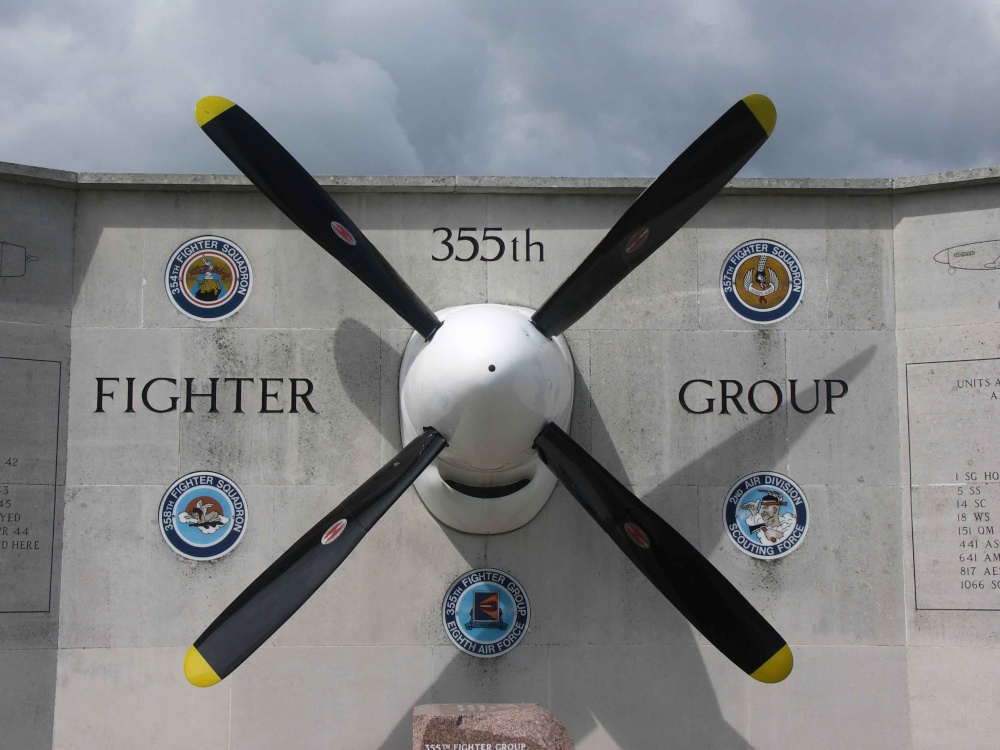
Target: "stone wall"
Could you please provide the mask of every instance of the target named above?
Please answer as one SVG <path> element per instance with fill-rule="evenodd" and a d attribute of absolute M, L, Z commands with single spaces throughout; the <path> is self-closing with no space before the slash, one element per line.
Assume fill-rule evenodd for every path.
<path fill-rule="evenodd" d="M 51 559 L 51 604 L 47 612 L 0 612 L 0 728 L 25 748 L 409 747 L 412 706 L 429 703 L 534 702 L 554 712 L 581 748 L 739 747 L 784 748 L 992 747 L 990 679 L 999 665 L 997 612 L 987 609 L 917 609 L 910 487 L 907 363 L 1000 357 L 1000 293 L 989 270 L 956 269 L 933 259 L 942 249 L 1000 237 L 1000 169 L 896 180 L 738 180 L 566 334 L 578 369 L 572 436 L 711 559 L 787 638 L 796 656 L 795 672 L 779 686 L 756 684 L 716 652 L 640 575 L 561 486 L 529 526 L 494 538 L 465 535 L 437 524 L 411 489 L 327 584 L 239 670 L 217 687 L 197 691 L 184 680 L 181 661 L 192 640 L 277 555 L 400 449 L 396 378 L 410 327 L 238 177 L 72 174 L 0 164 L 0 238 L 37 256 L 22 276 L 0 279 L 0 362 L 58 363 L 59 388 L 39 370 L 30 381 L 58 392 L 54 408 L 32 390 L 5 402 L 4 423 L 26 425 L 43 404 L 58 422 L 52 479 L 33 479 L 32 513 L 55 540 L 24 558 L 0 553 L 4 589 L 35 602 L 39 560 Z M 646 184 L 641 180 L 542 180 L 486 178 L 322 178 L 351 217 L 432 309 L 483 301 L 537 307 L 579 263 Z M 495 567 L 515 575 L 531 597 L 531 629 L 519 647 L 499 660 L 466 658 L 449 643 L 441 623 L 441 599 L 453 579 L 476 567 Z M 168 549 L 157 526 L 157 506 L 167 486 L 194 470 L 220 471 L 241 485 L 250 509 L 245 540 L 216 562 L 190 562 Z M 729 486 L 753 471 L 777 471 L 794 479 L 807 494 L 812 519 L 801 547 L 779 561 L 755 561 L 728 541 L 721 510 Z M 163 287 L 166 259 L 183 242 L 202 233 L 226 236 L 248 253 L 254 286 L 244 309 L 220 322 L 198 322 L 175 311 Z M 725 306 L 719 288 L 721 260 L 738 244 L 762 236 L 794 249 L 806 273 L 803 303 L 789 318 L 765 327 L 741 321 Z M 840 379 L 850 386 L 831 414 L 780 407 L 769 413 L 720 413 L 720 380 L 754 383 Z M 446 260 L 442 227 L 479 238 L 487 226 L 505 241 L 505 256 L 492 262 Z M 287 390 L 279 397 L 282 413 L 260 413 L 260 378 L 309 378 L 316 412 L 289 413 Z M 184 378 L 204 391 L 212 378 L 251 378 L 244 413 L 235 413 L 232 385 L 221 390 L 218 415 L 202 399 L 184 413 Z M 125 379 L 161 380 L 151 398 L 181 397 L 177 411 L 126 410 Z M 683 382 L 706 379 L 717 406 L 703 415 L 684 410 L 677 396 Z M 947 444 L 956 427 L 946 412 L 932 412 L 920 429 Z M 115 395 L 97 410 L 98 378 L 110 378 Z M 957 533 L 952 522 L 930 535 Z M 463 258 L 472 248 L 452 238 Z"/>

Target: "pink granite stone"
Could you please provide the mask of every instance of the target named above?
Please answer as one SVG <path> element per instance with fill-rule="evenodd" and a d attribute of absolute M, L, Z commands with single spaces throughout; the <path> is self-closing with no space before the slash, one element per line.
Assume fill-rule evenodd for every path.
<path fill-rule="evenodd" d="M 535 704 L 435 704 L 418 706 L 413 711 L 413 750 L 572 750 L 574 745 L 565 728 L 551 713 Z"/>

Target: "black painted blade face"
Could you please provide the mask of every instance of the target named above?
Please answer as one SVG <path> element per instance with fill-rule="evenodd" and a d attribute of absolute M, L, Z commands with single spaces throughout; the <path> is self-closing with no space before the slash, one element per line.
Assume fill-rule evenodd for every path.
<path fill-rule="evenodd" d="M 198 124 L 220 149 L 282 212 L 320 246 L 345 266 L 427 340 L 441 322 L 398 274 L 333 199 L 293 157 L 258 123 L 239 106 L 221 97 L 210 96 L 199 100 L 195 112 Z"/>
<path fill-rule="evenodd" d="M 292 616 L 340 565 L 374 525 L 447 444 L 444 438 L 431 428 L 415 439 L 343 502 L 304 535 L 249 586 L 208 628 L 188 651 L 184 665 L 186 678 L 194 685 L 204 687 L 216 684 L 232 672 Z"/>
<path fill-rule="evenodd" d="M 724 576 L 692 545 L 630 492 L 563 431 L 550 423 L 538 436 L 534 444 L 545 463 L 633 563 L 700 632 L 737 666 L 760 682 L 780 682 L 790 673 L 793 661 L 791 651 L 785 641 Z"/>
<path fill-rule="evenodd" d="M 754 94 L 736 103 L 675 160 L 636 200 L 585 260 L 541 306 L 531 318 L 536 327 L 547 336 L 559 335 L 581 318 L 631 272 L 691 219 L 744 165 L 772 133 L 776 118 L 773 104 L 765 96 Z"/>

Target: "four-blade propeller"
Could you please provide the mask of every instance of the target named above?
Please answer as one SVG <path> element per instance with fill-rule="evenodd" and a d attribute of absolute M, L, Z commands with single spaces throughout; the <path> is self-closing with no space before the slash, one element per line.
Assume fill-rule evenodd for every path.
<path fill-rule="evenodd" d="M 632 562 L 708 640 L 745 672 L 765 683 L 782 681 L 792 669 L 792 653 L 782 637 L 702 554 L 623 486 L 556 425 L 548 424 L 533 442 L 540 457 Z M 192 645 L 185 660 L 185 674 L 195 686 L 214 685 L 233 671 L 276 631 L 340 565 L 370 529 L 448 444 L 433 424 L 301 538 L 249 586 Z M 697 139 L 632 205 L 581 265 L 532 316 L 532 323 L 548 337 L 558 336 L 584 315 L 640 263 L 665 242 L 724 186 L 767 139 L 775 124 L 775 108 L 765 96 L 751 95 L 737 103 Z M 197 124 L 280 210 L 399 313 L 426 340 L 443 323 L 408 286 L 320 185 L 248 113 L 222 97 L 205 97 L 196 105 Z"/>

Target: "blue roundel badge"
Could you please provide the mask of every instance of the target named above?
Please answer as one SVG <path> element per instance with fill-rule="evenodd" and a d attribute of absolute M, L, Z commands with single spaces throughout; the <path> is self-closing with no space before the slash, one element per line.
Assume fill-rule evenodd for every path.
<path fill-rule="evenodd" d="M 723 296 L 730 309 L 741 318 L 754 323 L 767 324 L 779 321 L 789 316 L 801 301 L 803 292 L 803 276 L 802 267 L 794 253 L 784 245 L 771 240 L 757 239 L 741 244 L 729 253 L 722 266 L 720 281 Z"/>
<path fill-rule="evenodd" d="M 786 476 L 772 472 L 756 472 L 739 479 L 728 492 L 723 511 L 725 525 L 731 541 L 746 554 L 759 559 L 775 559 L 787 555 L 799 546 L 807 531 L 809 518 L 807 501 L 801 488 Z"/>
<path fill-rule="evenodd" d="M 245 498 L 241 490 L 233 481 L 218 473 L 202 471 L 189 474 L 176 481 L 166 492 L 161 500 L 158 517 L 161 532 L 168 545 L 178 554 L 186 558 L 197 561 L 214 560 L 233 550 L 245 534 L 248 516 Z"/>
<path fill-rule="evenodd" d="M 521 640 L 527 631 L 530 615 L 528 599 L 521 585 L 507 573 L 493 569 L 477 569 L 464 574 L 449 587 L 442 605 L 444 627 L 449 638 L 457 648 L 476 657 L 487 658 L 497 657 L 513 649 Z"/>
<path fill-rule="evenodd" d="M 246 254 L 234 243 L 222 237 L 207 235 L 189 240 L 175 250 L 167 264 L 165 274 L 166 290 L 175 307 L 185 315 L 198 320 L 221 320 L 234 314 L 243 306 L 252 288 L 252 270 Z"/>

